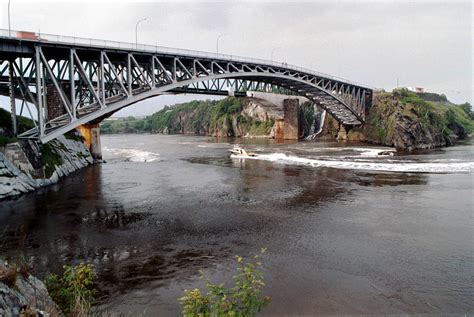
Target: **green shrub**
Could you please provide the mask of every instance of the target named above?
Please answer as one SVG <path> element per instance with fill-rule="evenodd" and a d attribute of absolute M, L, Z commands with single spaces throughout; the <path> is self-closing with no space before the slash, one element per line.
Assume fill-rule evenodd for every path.
<path fill-rule="evenodd" d="M 45 177 L 47 178 L 51 177 L 55 170 L 57 166 L 62 165 L 63 161 L 61 157 L 56 151 L 52 143 L 45 143 L 47 144 L 43 144 L 40 146 L 41 156 L 41 162 L 45 169 Z"/>
<path fill-rule="evenodd" d="M 246 116 L 240 113 L 237 117 L 237 122 L 240 124 L 246 124 L 249 120 Z"/>
<path fill-rule="evenodd" d="M 470 103 L 467 102 L 458 106 L 468 115 L 471 120 L 474 120 L 474 112 Z"/>
<path fill-rule="evenodd" d="M 200 316 L 204 317 L 211 316 L 239 316 L 243 317 L 254 316 L 270 303 L 270 297 L 261 295 L 261 288 L 265 285 L 263 279 L 263 275 L 259 268 L 263 265 L 259 260 L 261 255 L 255 255 L 253 261 L 245 262 L 242 257 L 236 256 L 238 267 L 238 273 L 233 277 L 234 281 L 234 286 L 230 288 L 226 288 L 223 284 L 216 284 L 212 283 L 207 279 L 206 283 L 208 290 L 205 295 L 200 289 L 185 290 L 183 295 L 179 300 L 183 307 L 183 316 L 188 317 Z M 261 249 L 261 254 L 265 253 L 265 249 Z"/>
<path fill-rule="evenodd" d="M 249 133 L 253 135 L 265 135 L 269 134 L 271 130 L 274 125 L 274 119 L 270 119 L 266 121 L 260 121 L 256 120 L 250 121 L 251 124 L 249 128 Z"/>
<path fill-rule="evenodd" d="M 12 130 L 12 126 L 11 113 L 8 111 L 2 108 L 0 108 L 0 127 L 9 132 Z"/>
<path fill-rule="evenodd" d="M 67 265 L 63 267 L 65 269 L 61 277 L 55 274 L 49 275 L 45 281 L 49 293 L 52 298 L 66 315 L 71 315 L 75 316 L 80 315 L 86 315 L 90 313 L 93 300 L 96 292 L 93 286 L 94 281 L 96 278 L 93 265 L 81 263 L 77 266 L 73 267 Z"/>
<path fill-rule="evenodd" d="M 17 141 L 18 140 L 14 137 L 12 137 L 4 136 L 0 135 L 0 146 L 5 146 L 7 144 L 12 143 Z"/>
<path fill-rule="evenodd" d="M 0 128 L 1 128 L 9 135 L 13 135 L 13 125 L 12 121 L 11 114 L 10 112 L 4 109 L 0 108 Z M 17 121 L 18 133 L 21 133 L 31 129 L 34 127 L 34 122 L 30 119 L 23 116 L 17 116 Z"/>
<path fill-rule="evenodd" d="M 33 120 L 30 119 L 22 116 L 18 116 L 17 119 L 18 128 L 18 132 L 21 133 L 29 130 L 35 127 Z"/>

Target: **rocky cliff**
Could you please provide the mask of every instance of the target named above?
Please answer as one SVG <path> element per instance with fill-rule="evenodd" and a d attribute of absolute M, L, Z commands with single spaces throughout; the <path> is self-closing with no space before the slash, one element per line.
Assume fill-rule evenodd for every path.
<path fill-rule="evenodd" d="M 33 141 L 24 140 L 7 144 L 0 148 L 0 199 L 13 196 L 32 191 L 38 188 L 55 183 L 62 177 L 93 163 L 92 155 L 79 137 L 69 138 L 62 136 L 45 144 L 41 145 Z"/>
<path fill-rule="evenodd" d="M 111 121 L 104 122 L 101 127 L 101 133 L 132 133 L 149 132 L 154 133 L 208 135 L 219 137 L 258 137 L 271 138 L 281 131 L 278 129 L 288 125 L 287 120 L 294 122 L 294 138 L 303 137 L 311 133 L 311 126 L 314 130 L 314 106 L 310 103 L 306 103 L 296 106 L 297 111 L 285 117 L 284 105 L 278 106 L 261 98 L 249 97 L 229 97 L 219 101 L 194 101 L 165 108 L 154 114 L 142 119 L 137 119 L 132 117 Z M 288 100 L 297 100 L 293 98 Z"/>
<path fill-rule="evenodd" d="M 276 118 L 283 118 L 283 111 L 272 104 L 262 99 L 254 98 L 233 98 L 231 97 L 217 102 L 213 102 L 205 104 L 201 103 L 196 103 L 177 105 L 171 108 L 165 109 L 153 115 L 157 120 L 156 130 L 153 132 L 164 133 L 175 133 L 186 134 L 209 135 L 219 137 L 268 137 L 271 133 Z"/>
<path fill-rule="evenodd" d="M 81 135 L 76 131 L 72 131 L 56 139 L 45 144 L 41 144 L 32 140 L 20 139 L 14 138 L 13 128 L 13 124 L 10 112 L 0 108 L 0 199 L 13 196 L 32 191 L 38 188 L 55 183 L 62 177 L 70 173 L 93 163 L 93 159 Z M 20 133 L 34 127 L 34 122 L 26 117 L 18 116 L 17 120 L 18 132 Z"/>
<path fill-rule="evenodd" d="M 466 107 L 455 105 L 449 102 L 444 95 L 429 93 L 416 94 L 405 89 L 399 89 L 391 93 L 385 92 L 375 93 L 372 106 L 366 116 L 366 123 L 362 126 L 349 129 L 340 126 L 331 116 L 326 120 L 320 138 L 356 141 L 363 141 L 371 143 L 395 147 L 401 150 L 427 149 L 448 146 L 454 144 L 455 140 L 464 138 L 474 130 L 474 122 L 471 117 L 470 107 Z"/>

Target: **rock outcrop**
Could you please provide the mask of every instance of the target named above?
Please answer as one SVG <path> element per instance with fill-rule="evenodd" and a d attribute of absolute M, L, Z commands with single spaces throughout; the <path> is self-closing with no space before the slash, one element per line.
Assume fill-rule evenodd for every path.
<path fill-rule="evenodd" d="M 32 141 L 22 141 L 9 144 L 0 149 L 0 199 L 14 196 L 32 191 L 41 187 L 55 183 L 62 177 L 93 163 L 92 157 L 89 151 L 85 145 L 81 140 L 68 139 L 62 136 L 42 146 Z"/>
<path fill-rule="evenodd" d="M 432 93 L 416 94 L 400 88 L 392 93 L 381 92 L 374 95 L 372 107 L 368 111 L 364 125 L 357 127 L 343 127 L 333 118 L 329 116 L 323 126 L 323 132 L 319 135 L 319 139 L 336 139 L 342 141 L 357 141 L 394 147 L 400 150 L 411 151 L 417 149 L 428 149 L 449 146 L 453 144 L 456 139 L 464 138 L 473 127 L 474 123 L 460 107 L 449 102 L 444 95 L 437 95 Z"/>
<path fill-rule="evenodd" d="M 0 316 L 8 317 L 25 316 L 51 316 L 49 317 L 63 316 L 61 311 L 51 298 L 43 282 L 26 272 L 23 272 L 15 266 L 10 266 L 6 263 L 0 260 Z"/>
<path fill-rule="evenodd" d="M 280 106 L 261 98 L 251 97 L 236 98 L 232 97 L 216 102 L 209 101 L 205 102 L 197 101 L 166 108 L 152 115 L 150 119 L 144 118 L 145 122 L 149 119 L 150 125 L 154 125 L 152 132 L 163 133 L 172 133 L 202 135 L 208 135 L 218 137 L 276 138 L 293 139 L 303 138 L 312 132 L 310 127 L 314 127 L 314 105 L 310 102 L 299 105 L 299 99 L 292 96 L 287 96 Z M 283 106 L 289 103 L 293 106 Z"/>

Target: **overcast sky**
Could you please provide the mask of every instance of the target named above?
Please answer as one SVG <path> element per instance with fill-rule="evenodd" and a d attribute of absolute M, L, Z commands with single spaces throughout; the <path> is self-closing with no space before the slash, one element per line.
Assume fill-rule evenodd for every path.
<path fill-rule="evenodd" d="M 269 59 L 273 50 L 274 60 L 309 68 L 388 90 L 396 87 L 398 78 L 400 86 L 420 86 L 430 91 L 445 93 L 452 102 L 472 102 L 473 77 L 472 52 L 472 21 L 473 15 L 471 2 L 383 1 L 239 2 L 199 2 L 195 1 L 165 2 L 125 2 L 121 1 L 65 2 L 22 1 L 11 0 L 11 29 L 131 42 L 135 42 L 135 22 L 143 17 L 148 19 L 139 25 L 138 41 L 142 43 L 215 52 L 217 37 L 221 34 L 228 34 L 219 40 L 219 52 L 229 54 Z M 122 110 L 119 115 L 143 115 L 159 110 L 163 104 L 179 102 L 191 98 L 167 96 L 155 98 Z M 8 28 L 7 11 L 7 1 L 2 1 L 0 8 L 1 28 Z"/>

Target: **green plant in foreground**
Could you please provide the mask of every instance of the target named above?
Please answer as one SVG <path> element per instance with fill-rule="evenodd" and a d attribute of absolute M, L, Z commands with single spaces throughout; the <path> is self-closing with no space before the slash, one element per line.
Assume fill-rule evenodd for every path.
<path fill-rule="evenodd" d="M 95 291 L 93 283 L 96 278 L 93 265 L 82 263 L 74 267 L 65 265 L 63 274 L 60 276 L 53 274 L 49 275 L 46 280 L 46 285 L 49 293 L 52 298 L 66 315 L 86 315 L 90 313 L 93 299 L 94 299 Z"/>
<path fill-rule="evenodd" d="M 262 296 L 261 292 L 261 288 L 265 286 L 263 279 L 263 274 L 259 269 L 262 264 L 259 259 L 266 249 L 262 249 L 260 255 L 255 255 L 252 261 L 245 262 L 242 257 L 236 255 L 236 260 L 238 264 L 238 272 L 233 278 L 234 282 L 234 286 L 230 288 L 226 288 L 223 284 L 216 284 L 212 283 L 206 278 L 207 293 L 205 295 L 200 289 L 184 290 L 184 296 L 178 299 L 183 307 L 182 315 L 186 317 L 197 316 L 201 317 L 214 316 L 232 316 L 241 317 L 254 316 L 262 310 L 270 301 L 270 296 Z"/>

